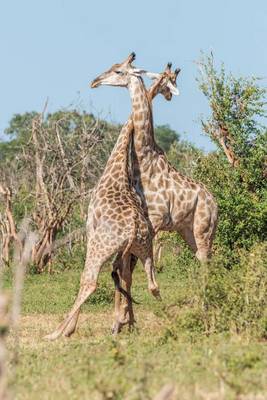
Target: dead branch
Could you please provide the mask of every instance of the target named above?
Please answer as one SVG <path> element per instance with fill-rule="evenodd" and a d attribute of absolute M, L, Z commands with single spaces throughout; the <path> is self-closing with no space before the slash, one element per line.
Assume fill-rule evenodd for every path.
<path fill-rule="evenodd" d="M 4 195 L 5 205 L 5 214 L 3 215 L 0 214 L 0 224 L 2 240 L 1 241 L 1 261 L 7 264 L 9 263 L 10 246 L 12 241 L 16 241 L 20 249 L 22 245 L 19 236 L 17 235 L 15 223 L 12 211 L 12 194 L 11 189 L 0 184 L 0 194 Z"/>
<path fill-rule="evenodd" d="M 74 190 L 76 189 L 73 178 L 72 177 L 69 170 L 68 161 L 65 153 L 62 144 L 59 132 L 59 125 L 60 121 L 58 121 L 55 125 L 56 136 L 57 138 L 58 144 L 60 151 L 62 162 L 66 171 L 66 175 L 71 189 Z"/>
<path fill-rule="evenodd" d="M 95 119 L 73 113 L 60 114 L 60 119 L 44 119 L 44 111 L 32 119 L 30 139 L 17 154 L 16 162 L 11 160 L 12 168 L 12 184 L 9 185 L 16 194 L 9 202 L 10 216 L 6 209 L 0 213 L 0 258 L 7 262 L 14 239 L 10 240 L 14 236 L 15 219 L 13 215 L 13 226 L 12 223 L 12 202 L 25 203 L 25 214 L 30 216 L 33 229 L 38 232 L 38 239 L 33 248 L 30 261 L 37 266 L 37 271 L 42 272 L 46 266 L 50 266 L 58 245 L 56 245 L 58 234 L 66 228 L 71 218 L 74 209 L 79 209 L 81 220 L 85 220 L 87 205 L 91 191 L 102 171 L 109 153 L 116 137 L 116 131 L 107 132 L 105 123 Z M 7 170 L 6 174 L 9 180 L 11 171 Z M 16 170 L 18 163 L 20 168 Z"/>
<path fill-rule="evenodd" d="M 41 158 L 40 154 L 38 138 L 38 131 L 40 131 L 41 127 L 42 120 L 40 116 L 38 117 L 33 119 L 32 124 L 32 136 L 33 142 L 35 149 L 35 156 L 36 178 L 36 196 L 37 202 L 39 198 L 44 198 L 46 207 L 46 212 L 48 212 L 48 216 L 51 218 L 50 200 L 49 197 L 47 189 L 44 182 L 43 175 L 43 163 L 45 156 L 45 152 Z M 43 151 L 44 152 L 44 148 Z"/>
<path fill-rule="evenodd" d="M 62 247 L 69 243 L 78 242 L 83 240 L 83 236 L 84 238 L 86 231 L 84 226 L 83 228 L 77 229 L 65 236 L 61 239 L 59 239 L 52 243 L 50 247 L 46 248 L 46 252 L 43 254 L 49 253 L 53 254 L 57 250 Z"/>

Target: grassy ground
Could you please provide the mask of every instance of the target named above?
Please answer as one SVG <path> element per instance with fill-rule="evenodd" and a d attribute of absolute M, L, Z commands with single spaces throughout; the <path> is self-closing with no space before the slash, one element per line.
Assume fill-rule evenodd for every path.
<path fill-rule="evenodd" d="M 42 336 L 52 331 L 72 305 L 79 285 L 80 271 L 68 271 L 52 275 L 28 275 L 25 282 L 23 301 L 23 315 L 21 320 L 19 354 L 17 366 L 10 363 L 10 378 L 16 399 L 39 400 L 53 399 L 128 400 L 151 400 L 164 384 L 173 383 L 177 389 L 173 399 L 267 399 L 267 358 L 267 349 L 266 342 L 243 335 L 227 332 L 215 333 L 208 335 L 185 324 L 177 328 L 174 316 L 188 307 L 186 299 L 191 296 L 184 279 L 180 279 L 178 270 L 169 266 L 158 275 L 163 300 L 160 304 L 147 293 L 145 276 L 140 267 L 135 271 L 133 296 L 141 305 L 135 305 L 137 325 L 135 330 L 130 333 L 126 329 L 115 339 L 110 333 L 113 315 L 113 306 L 112 301 L 113 287 L 108 269 L 102 272 L 98 291 L 84 307 L 79 323 L 77 332 L 70 339 L 61 339 L 53 343 L 42 340 Z M 11 355 L 14 345 L 14 339 L 11 332 L 8 345 Z M 10 278 L 6 276 L 6 287 L 10 286 Z"/>

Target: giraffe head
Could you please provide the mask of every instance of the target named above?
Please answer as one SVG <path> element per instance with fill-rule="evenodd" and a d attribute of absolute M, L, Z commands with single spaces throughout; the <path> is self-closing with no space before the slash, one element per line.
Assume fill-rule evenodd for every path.
<path fill-rule="evenodd" d="M 168 63 L 165 69 L 162 73 L 156 73 L 146 72 L 146 74 L 150 79 L 155 80 L 155 83 L 158 87 L 157 92 L 158 93 L 162 94 L 166 100 L 170 101 L 172 99 L 172 95 L 179 95 L 179 90 L 177 89 L 177 85 L 176 83 L 177 77 L 180 72 L 180 68 L 176 68 L 173 72 L 171 68 L 172 67 L 172 63 Z M 159 82 L 158 86 L 157 83 L 157 82 Z"/>
<path fill-rule="evenodd" d="M 114 64 L 110 69 L 103 73 L 93 80 L 91 84 L 91 88 L 95 88 L 101 85 L 120 86 L 127 87 L 130 81 L 131 76 L 135 76 L 139 77 L 144 71 L 134 67 L 132 63 L 135 59 L 135 54 L 133 51 L 122 63 L 118 64 Z"/>

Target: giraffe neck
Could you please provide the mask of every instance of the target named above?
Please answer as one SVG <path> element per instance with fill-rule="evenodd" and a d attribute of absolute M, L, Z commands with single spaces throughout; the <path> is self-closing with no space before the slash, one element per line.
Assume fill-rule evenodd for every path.
<path fill-rule="evenodd" d="M 129 188 L 129 177 L 128 173 L 129 157 L 129 147 L 131 143 L 132 130 L 128 128 L 129 122 L 127 122 L 122 128 L 119 135 L 116 143 L 107 162 L 104 172 L 102 177 L 110 176 L 109 184 L 112 185 L 114 184 L 113 177 L 114 177 L 117 188 L 118 187 L 122 190 Z M 117 177 L 119 172 L 119 178 Z"/>
<path fill-rule="evenodd" d="M 132 115 L 131 115 L 134 127 L 134 145 L 137 156 L 137 158 L 142 157 L 142 153 L 147 155 L 147 150 L 155 145 L 151 104 L 145 87 L 142 79 L 134 76 L 132 76 L 128 87 L 132 103 Z M 131 123 L 130 119 L 123 127 L 112 152 L 109 158 L 102 176 L 110 176 L 110 184 L 114 184 L 112 177 L 117 176 L 117 172 L 120 171 L 120 178 L 116 180 L 116 185 L 122 189 L 129 188 L 129 180 L 130 180 L 128 167 L 129 165 L 129 148 L 131 140 L 132 130 L 130 127 Z"/>
<path fill-rule="evenodd" d="M 129 86 L 128 86 L 132 103 L 132 117 L 134 128 L 134 144 L 136 152 L 139 154 L 141 154 L 143 150 L 146 154 L 148 148 L 154 146 L 155 142 L 154 138 L 153 119 L 150 99 L 149 98 L 145 87 L 142 78 L 138 77 L 132 76 Z"/>

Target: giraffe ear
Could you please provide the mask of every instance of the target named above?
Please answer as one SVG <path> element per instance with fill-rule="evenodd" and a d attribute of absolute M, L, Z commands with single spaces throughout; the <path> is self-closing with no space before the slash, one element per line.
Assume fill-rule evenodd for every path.
<path fill-rule="evenodd" d="M 141 76 L 141 75 L 146 73 L 146 71 L 142 69 L 134 68 L 130 71 L 130 75 L 131 74 L 135 76 Z"/>
<path fill-rule="evenodd" d="M 167 84 L 167 86 L 170 90 L 173 95 L 177 95 L 178 96 L 180 94 L 178 88 L 176 87 L 169 81 Z"/>
<path fill-rule="evenodd" d="M 145 75 L 150 79 L 154 80 L 160 78 L 160 74 L 158 73 L 148 72 L 147 71 Z"/>

